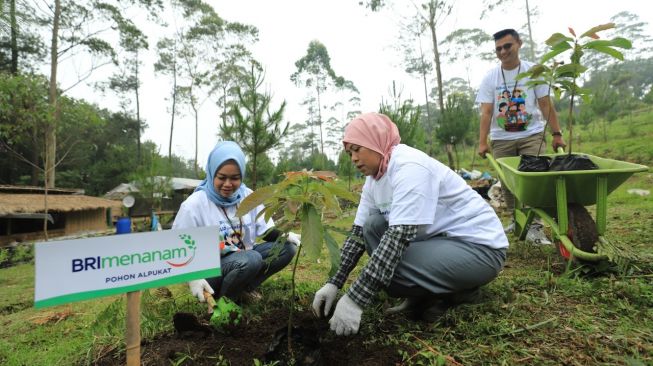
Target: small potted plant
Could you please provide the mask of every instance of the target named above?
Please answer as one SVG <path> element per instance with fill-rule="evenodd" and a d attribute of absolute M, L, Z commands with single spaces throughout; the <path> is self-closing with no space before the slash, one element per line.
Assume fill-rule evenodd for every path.
<path fill-rule="evenodd" d="M 547 84 L 558 101 L 564 95 L 569 97 L 569 106 L 567 114 L 567 127 L 569 135 L 569 155 L 556 158 L 560 164 L 558 168 L 554 168 L 556 160 L 552 163 L 551 170 L 582 170 L 590 160 L 572 156 L 574 110 L 575 97 L 581 97 L 587 103 L 591 96 L 591 90 L 578 85 L 588 68 L 581 63 L 582 58 L 588 51 L 599 52 L 620 60 L 624 59 L 623 55 L 617 48 L 629 49 L 633 46 L 630 41 L 622 37 L 618 37 L 608 40 L 600 39 L 598 33 L 615 27 L 615 23 L 608 23 L 599 26 L 595 26 L 578 36 L 572 27 L 567 28 L 571 37 L 560 33 L 554 33 L 545 41 L 550 50 L 541 58 L 540 63 L 534 66 L 526 72 L 520 74 L 518 78 L 528 77 L 532 79 L 526 84 L 532 86 Z M 555 57 L 568 51 L 572 52 L 568 62 L 555 61 Z M 546 65 L 547 61 L 552 61 L 551 66 Z"/>

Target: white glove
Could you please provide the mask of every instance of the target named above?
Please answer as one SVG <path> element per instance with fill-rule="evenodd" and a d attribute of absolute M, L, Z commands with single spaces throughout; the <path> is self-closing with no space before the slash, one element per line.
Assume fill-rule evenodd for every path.
<path fill-rule="evenodd" d="M 287 241 L 297 246 L 298 248 L 301 244 L 301 235 L 297 234 L 293 232 L 289 232 Z"/>
<path fill-rule="evenodd" d="M 325 317 L 329 314 L 334 303 L 338 292 L 338 288 L 333 284 L 327 283 L 319 290 L 315 294 L 312 306 L 314 314 L 319 317 Z"/>
<path fill-rule="evenodd" d="M 206 291 L 213 295 L 214 291 L 205 279 L 201 279 L 199 280 L 195 280 L 188 282 L 189 287 L 191 292 L 193 296 L 197 297 L 200 302 L 204 302 L 206 301 L 204 297 L 204 291 Z"/>
<path fill-rule="evenodd" d="M 333 316 L 330 320 L 330 329 L 334 331 L 338 336 L 343 335 L 347 336 L 358 333 L 362 313 L 362 309 L 345 294 L 338 302 Z"/>

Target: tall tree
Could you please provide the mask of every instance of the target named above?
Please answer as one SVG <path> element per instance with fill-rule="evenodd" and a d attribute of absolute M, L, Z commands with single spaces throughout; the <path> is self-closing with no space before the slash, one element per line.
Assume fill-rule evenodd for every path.
<path fill-rule="evenodd" d="M 338 76 L 331 66 L 329 54 L 326 47 L 320 41 L 314 40 L 309 43 L 306 55 L 295 62 L 296 70 L 291 76 L 291 80 L 298 86 L 314 90 L 316 99 L 317 123 L 320 139 L 320 152 L 324 155 L 324 146 L 322 108 L 322 98 L 324 93 L 328 90 L 330 86 L 334 86 L 340 90 L 349 90 L 357 93 L 358 91 L 352 82 L 347 80 L 343 76 Z"/>
<path fill-rule="evenodd" d="M 438 103 L 440 110 L 444 110 L 444 99 L 442 91 L 442 75 L 438 36 L 437 30 L 451 13 L 456 0 L 428 0 L 419 4 L 412 2 L 415 9 L 415 18 L 419 19 L 424 28 L 429 31 L 436 74 L 437 87 L 439 91 L 438 96 Z M 387 5 L 385 0 L 368 0 L 364 2 L 362 0 L 359 4 L 363 5 L 369 8 L 373 11 L 379 11 Z"/>
<path fill-rule="evenodd" d="M 135 28 L 131 19 L 122 17 L 110 0 L 102 2 L 91 0 L 83 1 L 63 0 L 57 0 L 49 7 L 50 13 L 44 13 L 42 22 L 51 25 L 50 60 L 50 80 L 49 101 L 52 107 L 53 115 L 52 122 L 47 129 L 46 146 L 46 170 L 47 174 L 46 185 L 55 187 L 55 176 L 54 163 L 56 159 L 56 148 L 57 140 L 55 132 L 58 122 L 58 110 L 57 99 L 59 95 L 89 78 L 100 67 L 116 62 L 116 52 L 109 41 L 116 35 L 121 36 L 126 29 Z M 58 85 L 57 72 L 62 61 L 77 61 L 84 64 L 84 68 L 77 74 L 77 80 L 73 81 L 70 86 L 64 87 L 59 92 Z M 150 12 L 156 12 L 155 8 L 160 7 L 161 0 L 128 0 L 129 4 L 146 7 Z M 119 0 L 112 0 L 114 5 Z M 125 28 L 124 24 L 131 24 Z"/>
<path fill-rule="evenodd" d="M 170 129 L 168 151 L 168 156 L 169 164 L 172 164 L 172 144 L 175 121 L 176 116 L 178 115 L 177 102 L 179 93 L 178 76 L 178 63 L 179 53 L 176 38 L 163 38 L 157 42 L 157 53 L 159 57 L 154 66 L 155 72 L 170 76 L 172 80 L 172 84 L 170 96 L 169 98 L 171 103 L 170 110 Z"/>
<path fill-rule="evenodd" d="M 414 21 L 407 21 L 400 36 L 400 41 L 399 43 L 404 55 L 404 60 L 405 70 L 408 74 L 417 75 L 422 78 L 424 90 L 424 103 L 426 114 L 426 125 L 435 125 L 435 114 L 431 110 L 431 105 L 429 97 L 428 75 L 433 71 L 433 63 L 426 60 L 422 43 L 422 38 L 426 30 L 425 24 L 421 22 L 419 18 L 410 18 Z M 432 154 L 432 143 L 433 139 L 429 139 L 429 154 Z M 416 48 L 414 45 L 416 40 L 418 47 Z M 417 49 L 419 53 L 415 53 Z"/>
<path fill-rule="evenodd" d="M 474 110 L 474 102 L 468 95 L 455 93 L 447 96 L 447 102 L 441 116 L 439 125 L 436 130 L 436 136 L 447 148 L 448 164 L 451 169 L 456 169 L 452 149 L 457 153 L 456 147 L 458 143 L 462 142 L 470 129 L 471 123 L 475 115 Z"/>
<path fill-rule="evenodd" d="M 141 133 L 143 126 L 140 115 L 140 95 L 139 93 L 141 85 L 140 77 L 141 61 L 139 57 L 142 51 L 147 50 L 149 46 L 146 35 L 130 21 L 123 16 L 124 9 L 113 6 L 106 5 L 108 10 L 112 12 L 112 16 L 116 21 L 117 26 L 121 28 L 119 45 L 126 51 L 126 56 L 121 59 L 119 71 L 112 76 L 109 81 L 109 87 L 114 90 L 119 94 L 124 96 L 121 104 L 125 110 L 128 110 L 132 99 L 128 94 L 132 94 L 135 105 L 133 109 L 136 119 L 136 126 L 134 126 L 137 133 L 137 161 L 140 165 L 141 159 Z"/>
<path fill-rule="evenodd" d="M 288 123 L 283 124 L 283 115 L 285 110 L 286 102 L 284 101 L 277 110 L 271 110 L 272 95 L 258 91 L 263 84 L 264 76 L 259 63 L 252 62 L 245 89 L 237 88 L 238 104 L 232 107 L 230 115 L 232 123 L 220 125 L 221 134 L 224 139 L 237 141 L 252 160 L 252 185 L 255 190 L 257 183 L 257 170 L 258 158 L 272 148 L 280 144 L 281 138 L 287 133 Z"/>
<path fill-rule="evenodd" d="M 43 165 L 41 159 L 43 155 L 44 141 L 44 136 L 43 132 L 49 124 L 52 115 L 48 101 L 48 80 L 42 76 L 23 74 L 13 75 L 0 73 L 0 134 L 0 144 L 3 157 L 0 164 L 2 174 L 0 180 L 10 183 L 22 174 L 27 175 L 25 170 L 20 169 L 18 162 L 25 163 L 32 169 L 28 173 L 31 177 L 30 183 L 34 186 L 38 184 L 39 173 Z"/>
<path fill-rule="evenodd" d="M 197 162 L 199 126 L 199 110 L 215 91 L 217 86 L 211 84 L 225 75 L 220 73 L 221 69 L 216 69 L 215 65 L 224 66 L 223 60 L 229 56 L 234 57 L 233 50 L 246 51 L 240 42 L 253 42 L 257 40 L 258 31 L 255 27 L 234 22 L 227 22 L 218 15 L 211 5 L 200 0 L 175 0 L 173 4 L 176 11 L 181 12 L 187 25 L 178 27 L 172 41 L 168 41 L 168 45 L 174 45 L 174 52 L 168 53 L 166 61 L 159 63 L 159 69 L 171 73 L 174 69 L 175 82 L 176 86 L 173 90 L 173 104 L 177 102 L 184 102 L 190 108 L 195 120 L 195 160 Z M 173 122 L 171 123 L 171 141 L 172 137 Z M 240 51 L 235 55 L 242 55 Z"/>
<path fill-rule="evenodd" d="M 471 83 L 469 73 L 472 66 L 470 61 L 480 59 L 484 61 L 494 61 L 496 58 L 495 53 L 491 51 L 493 46 L 492 41 L 492 37 L 484 31 L 478 28 L 468 29 L 464 28 L 455 30 L 445 37 L 442 43 L 446 48 L 446 56 L 448 61 L 452 63 L 458 63 L 463 62 L 466 72 L 466 80 L 468 85 L 471 89 Z"/>

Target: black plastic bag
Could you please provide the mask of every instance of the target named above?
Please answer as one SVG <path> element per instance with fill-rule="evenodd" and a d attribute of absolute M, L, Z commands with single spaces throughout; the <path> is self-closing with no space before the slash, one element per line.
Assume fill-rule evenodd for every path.
<path fill-rule="evenodd" d="M 549 170 L 551 159 L 550 157 L 546 156 L 521 155 L 521 159 L 518 168 L 519 171 L 528 172 L 545 172 Z"/>
<path fill-rule="evenodd" d="M 552 171 L 564 171 L 587 170 L 593 170 L 598 169 L 598 166 L 590 160 L 588 156 L 584 155 L 570 154 L 562 155 L 555 156 L 550 165 L 549 170 Z"/>

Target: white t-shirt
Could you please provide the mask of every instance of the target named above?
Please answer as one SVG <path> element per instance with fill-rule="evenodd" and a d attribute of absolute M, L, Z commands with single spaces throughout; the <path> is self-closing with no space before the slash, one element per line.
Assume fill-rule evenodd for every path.
<path fill-rule="evenodd" d="M 227 217 L 220 207 L 208 199 L 208 197 L 204 191 L 196 191 L 183 202 L 176 216 L 172 229 L 179 229 L 193 227 L 218 226 L 221 234 L 223 238 L 232 238 L 234 230 L 243 232 L 243 239 L 246 249 L 252 249 L 257 237 L 263 234 L 270 228 L 274 226 L 272 218 L 266 223 L 263 215 L 256 219 L 257 214 L 265 207 L 260 205 L 240 218 L 235 216 L 237 208 L 235 205 L 226 209 Z M 244 198 L 253 192 L 250 188 L 246 188 Z M 241 221 L 244 228 L 245 229 L 241 229 Z M 216 235 L 216 241 L 220 239 Z"/>
<path fill-rule="evenodd" d="M 549 87 L 545 83 L 534 88 L 525 84 L 531 79 L 525 78 L 515 81 L 518 74 L 529 70 L 534 64 L 526 61 L 521 61 L 520 66 L 512 70 L 502 70 L 500 65 L 488 72 L 480 85 L 476 103 L 493 103 L 493 109 L 492 118 L 490 126 L 490 140 L 514 140 L 524 138 L 543 131 L 545 122 L 542 114 L 537 104 L 537 99 L 549 95 Z"/>
<path fill-rule="evenodd" d="M 438 235 L 444 234 L 470 242 L 485 245 L 494 248 L 508 248 L 508 242 L 499 219 L 492 208 L 481 196 L 468 186 L 460 176 L 444 165 L 421 151 L 400 143 L 393 149 L 387 171 L 379 181 L 367 176 L 354 224 L 362 227 L 370 213 L 381 211 L 390 225 L 419 225 L 416 242 Z"/>

